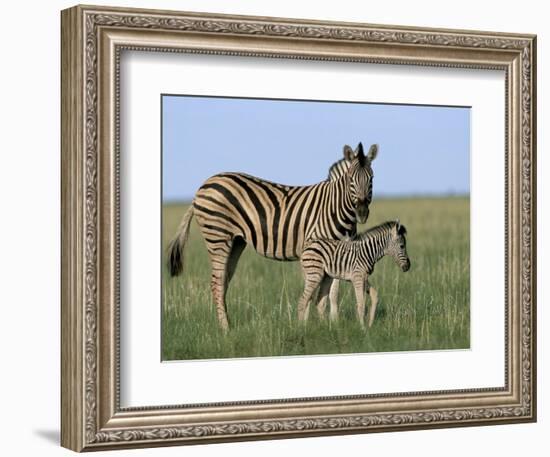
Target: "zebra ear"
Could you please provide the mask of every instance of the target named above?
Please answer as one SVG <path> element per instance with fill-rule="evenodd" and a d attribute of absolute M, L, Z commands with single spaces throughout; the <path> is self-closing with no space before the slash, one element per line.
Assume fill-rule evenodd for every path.
<path fill-rule="evenodd" d="M 368 152 L 367 157 L 371 162 L 377 157 L 378 151 L 378 144 L 372 144 Z"/>
<path fill-rule="evenodd" d="M 348 161 L 352 161 L 355 157 L 355 154 L 353 150 L 349 145 L 345 145 L 343 148 L 343 153 L 344 159 Z"/>
<path fill-rule="evenodd" d="M 407 231 L 405 226 L 400 223 L 399 219 L 397 219 L 396 222 L 396 231 L 398 235 L 406 235 Z"/>
<path fill-rule="evenodd" d="M 362 143 L 360 142 L 356 150 L 356 156 L 358 159 L 361 167 L 362 166 L 363 167 L 364 166 L 366 161 L 366 157 L 365 157 Z"/>

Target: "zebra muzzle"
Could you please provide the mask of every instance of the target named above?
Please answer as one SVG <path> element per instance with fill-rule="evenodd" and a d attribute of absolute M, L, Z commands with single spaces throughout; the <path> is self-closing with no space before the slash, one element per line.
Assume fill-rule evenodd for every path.
<path fill-rule="evenodd" d="M 369 214 L 369 209 L 366 207 L 362 206 L 358 206 L 356 209 L 356 216 L 358 223 L 363 224 L 367 221 Z"/>

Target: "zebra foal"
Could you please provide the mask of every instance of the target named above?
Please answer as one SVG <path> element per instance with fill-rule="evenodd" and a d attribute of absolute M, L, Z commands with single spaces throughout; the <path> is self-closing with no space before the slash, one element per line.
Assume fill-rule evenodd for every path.
<path fill-rule="evenodd" d="M 318 303 L 317 307 L 320 317 L 324 318 L 324 309 L 332 279 L 338 279 L 350 281 L 354 285 L 356 299 L 357 315 L 360 324 L 364 329 L 365 299 L 364 294 L 366 290 L 370 294 L 371 302 L 368 326 L 372 326 L 378 300 L 377 291 L 369 284 L 368 279 L 374 269 L 375 263 L 385 255 L 393 257 L 404 273 L 410 269 L 410 261 L 406 249 L 406 228 L 397 221 L 385 222 L 358 235 L 352 241 L 342 240 L 316 239 L 307 244 L 302 254 L 301 263 L 305 279 L 304 291 L 298 304 L 298 317 L 302 322 L 308 319 L 309 303 L 315 290 L 319 287 Z M 337 315 L 336 301 L 331 299 L 331 319 L 336 319 Z"/>

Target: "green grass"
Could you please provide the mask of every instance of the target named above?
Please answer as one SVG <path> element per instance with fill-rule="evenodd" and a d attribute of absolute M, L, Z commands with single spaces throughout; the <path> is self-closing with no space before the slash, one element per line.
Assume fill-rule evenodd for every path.
<path fill-rule="evenodd" d="M 372 203 L 368 226 L 398 217 L 408 230 L 407 247 L 412 266 L 408 273 L 403 273 L 390 257 L 379 261 L 369 283 L 378 290 L 380 300 L 373 326 L 366 332 L 362 331 L 356 319 L 353 289 L 349 283 L 341 283 L 339 321 L 335 323 L 318 319 L 315 307 L 311 307 L 307 326 L 298 325 L 296 306 L 304 287 L 299 262 L 281 262 L 265 259 L 248 247 L 243 254 L 227 295 L 228 314 L 232 329 L 225 335 L 219 330 L 210 290 L 210 267 L 204 242 L 194 221 L 186 248 L 183 275 L 170 279 L 167 269 L 163 270 L 162 360 L 175 360 L 341 353 L 450 349 L 469 348 L 469 226 L 469 198 L 416 198 L 412 199 L 379 199 Z M 163 209 L 163 245 L 165 249 L 187 207 L 183 205 L 165 205 Z"/>

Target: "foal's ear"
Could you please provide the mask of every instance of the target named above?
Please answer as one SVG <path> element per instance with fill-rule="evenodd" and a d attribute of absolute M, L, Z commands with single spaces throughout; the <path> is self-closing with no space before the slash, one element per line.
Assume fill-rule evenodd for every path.
<path fill-rule="evenodd" d="M 395 226 L 396 232 L 398 235 L 404 235 L 408 232 L 407 231 L 404 225 L 401 225 L 401 224 L 398 217 L 395 222 Z"/>
<path fill-rule="evenodd" d="M 369 149 L 367 156 L 367 157 L 371 162 L 377 157 L 378 151 L 378 144 L 373 144 Z"/>
<path fill-rule="evenodd" d="M 355 154 L 353 150 L 349 145 L 345 145 L 343 148 L 343 153 L 344 159 L 348 161 L 352 161 L 355 157 Z"/>

